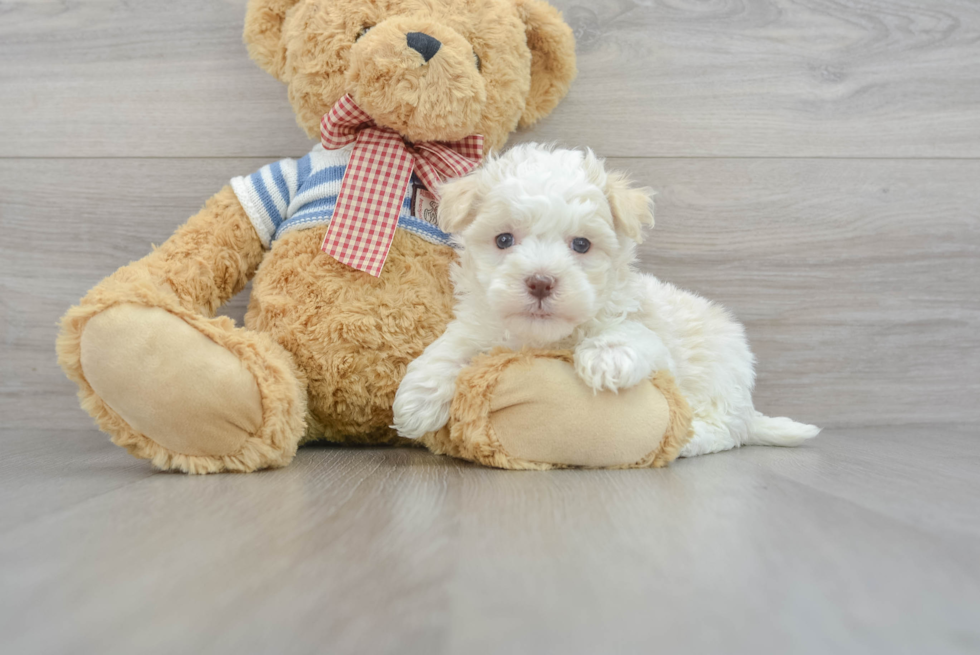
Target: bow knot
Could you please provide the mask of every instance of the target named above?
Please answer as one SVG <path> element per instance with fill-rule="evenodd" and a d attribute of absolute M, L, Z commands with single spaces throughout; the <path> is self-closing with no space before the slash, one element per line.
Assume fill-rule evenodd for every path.
<path fill-rule="evenodd" d="M 424 142 L 409 144 L 394 130 L 379 126 L 346 94 L 321 120 L 321 141 L 325 149 L 336 149 L 355 143 L 322 249 L 339 261 L 376 277 L 380 275 L 393 239 L 405 193 L 414 171 L 430 192 L 437 195 L 438 185 L 445 180 L 467 174 L 479 165 L 483 154 L 483 136 L 473 135 L 456 142 Z"/>

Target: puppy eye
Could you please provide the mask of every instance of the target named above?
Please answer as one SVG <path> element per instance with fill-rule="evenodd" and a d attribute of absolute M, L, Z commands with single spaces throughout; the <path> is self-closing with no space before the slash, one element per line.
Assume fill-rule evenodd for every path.
<path fill-rule="evenodd" d="M 482 72 L 482 61 L 478 54 L 474 51 L 473 55 L 474 53 L 475 66 L 478 72 Z"/>
<path fill-rule="evenodd" d="M 369 32 L 374 26 L 363 26 L 355 38 L 355 42 L 359 40 Z"/>
<path fill-rule="evenodd" d="M 514 245 L 515 241 L 514 235 L 511 233 L 503 233 L 498 235 L 495 240 L 496 246 L 501 250 L 510 248 Z"/>
<path fill-rule="evenodd" d="M 572 240 L 571 247 L 574 251 L 578 253 L 583 254 L 589 251 L 591 246 L 591 242 L 585 238 L 580 237 Z"/>

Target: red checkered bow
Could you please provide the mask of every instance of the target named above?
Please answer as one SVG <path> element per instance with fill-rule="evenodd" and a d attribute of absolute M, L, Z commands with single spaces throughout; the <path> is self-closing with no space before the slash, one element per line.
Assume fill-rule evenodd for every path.
<path fill-rule="evenodd" d="M 408 143 L 394 130 L 378 126 L 348 95 L 344 95 L 321 121 L 321 141 L 325 149 L 338 149 L 350 143 L 355 143 L 323 245 L 322 250 L 344 264 L 378 277 L 383 267 L 394 236 L 401 207 L 414 169 L 429 191 L 435 195 L 438 183 L 450 178 L 464 175 L 478 167 L 483 155 L 483 137 L 475 134 L 460 141 L 447 143 L 437 142 Z"/>

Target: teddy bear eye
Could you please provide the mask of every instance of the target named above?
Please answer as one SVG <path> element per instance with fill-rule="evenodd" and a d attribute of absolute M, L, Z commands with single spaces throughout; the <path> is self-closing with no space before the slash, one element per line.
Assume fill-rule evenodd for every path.
<path fill-rule="evenodd" d="M 504 233 L 497 235 L 495 240 L 496 246 L 501 250 L 510 248 L 514 245 L 515 241 L 514 235 L 511 233 Z"/>
<path fill-rule="evenodd" d="M 579 237 L 573 239 L 571 243 L 571 248 L 576 252 L 582 254 L 588 252 L 591 246 L 591 242 L 585 238 Z"/>
<path fill-rule="evenodd" d="M 359 40 L 369 32 L 374 26 L 363 26 L 355 38 L 355 42 Z"/>
<path fill-rule="evenodd" d="M 478 72 L 482 72 L 482 61 L 478 54 L 475 52 L 473 53 L 474 55 L 475 65 Z"/>

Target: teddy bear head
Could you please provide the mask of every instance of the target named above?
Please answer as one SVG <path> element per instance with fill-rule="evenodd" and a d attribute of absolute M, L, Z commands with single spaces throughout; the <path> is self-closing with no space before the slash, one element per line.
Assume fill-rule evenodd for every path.
<path fill-rule="evenodd" d="M 473 134 L 483 134 L 486 148 L 500 148 L 515 128 L 527 126 L 546 115 L 562 100 L 575 73 L 574 41 L 571 31 L 554 8 L 540 0 L 249 0 L 243 36 L 252 58 L 264 69 L 288 85 L 289 98 L 301 127 L 313 138 L 319 134 L 320 119 L 346 93 L 381 126 L 393 129 L 410 141 L 454 141 Z"/>

